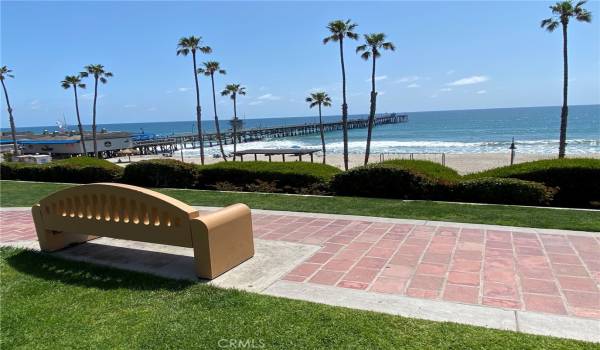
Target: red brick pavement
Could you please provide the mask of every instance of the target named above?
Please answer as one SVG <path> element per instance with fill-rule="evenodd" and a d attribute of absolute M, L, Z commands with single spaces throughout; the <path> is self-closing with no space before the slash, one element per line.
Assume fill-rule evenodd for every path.
<path fill-rule="evenodd" d="M 363 220 L 342 220 L 268 214 L 254 214 L 253 218 L 255 238 L 312 244 L 322 247 L 317 253 L 284 276 L 284 280 L 424 298 L 495 307 L 600 319 L 600 237 L 552 234 L 541 234 L 467 227 L 448 227 L 428 225 L 397 224 Z M 0 243 L 36 239 L 30 211 L 0 211 Z"/>

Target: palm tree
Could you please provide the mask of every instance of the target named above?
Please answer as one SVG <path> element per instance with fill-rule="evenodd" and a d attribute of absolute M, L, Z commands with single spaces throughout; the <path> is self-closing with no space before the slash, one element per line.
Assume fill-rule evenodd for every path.
<path fill-rule="evenodd" d="M 342 75 L 342 115 L 343 137 L 344 159 L 344 164 L 345 170 L 348 170 L 348 129 L 347 125 L 348 115 L 348 109 L 346 97 L 346 81 L 343 46 L 343 41 L 346 37 L 350 39 L 357 40 L 359 35 L 353 32 L 357 25 L 349 20 L 344 21 L 340 20 L 336 20 L 329 23 L 327 27 L 331 34 L 331 35 L 323 39 L 323 43 L 326 44 L 330 41 L 339 42 L 340 55 Z"/>
<path fill-rule="evenodd" d="M 79 108 L 78 103 L 78 98 L 77 89 L 78 87 L 84 89 L 86 88 L 86 85 L 82 83 L 81 79 L 81 75 L 75 75 L 71 76 L 66 76 L 64 80 L 61 82 L 61 86 L 65 89 L 70 89 L 68 88 L 73 87 L 75 102 L 76 113 L 81 142 L 83 149 L 83 153 L 87 155 L 87 151 L 84 138 L 84 133 L 80 116 Z"/>
<path fill-rule="evenodd" d="M 192 55 L 194 77 L 195 81 L 196 101 L 196 116 L 198 128 L 198 137 L 200 144 L 200 148 L 201 164 L 204 165 L 204 146 L 202 137 L 201 116 L 201 111 L 200 100 L 197 65 L 196 60 L 196 52 L 199 51 L 203 53 L 208 54 L 212 52 L 211 48 L 207 46 L 201 46 L 202 37 L 189 36 L 191 37 L 182 37 L 179 41 L 177 51 L 177 55 L 187 56 L 191 51 Z"/>
<path fill-rule="evenodd" d="M 13 141 L 13 151 L 14 156 L 18 156 L 18 149 L 16 137 L 16 129 L 12 113 L 12 109 L 10 105 L 9 97 L 7 91 L 6 86 L 4 81 L 6 77 L 10 78 L 14 78 L 14 75 L 11 74 L 12 70 L 8 69 L 7 66 L 2 66 L 0 69 L 0 81 L 2 85 L 5 97 L 9 116 L 9 120 L 11 129 L 11 133 Z"/>
<path fill-rule="evenodd" d="M 386 35 L 383 33 L 375 33 L 371 34 L 365 34 L 364 37 L 366 43 L 357 47 L 355 52 L 359 53 L 362 52 L 361 56 L 365 61 L 372 57 L 372 71 L 371 82 L 372 88 L 371 93 L 367 140 L 364 165 L 367 165 L 370 153 L 370 146 L 376 109 L 376 99 L 377 93 L 375 89 L 376 58 L 380 57 L 382 50 L 389 50 L 394 51 L 395 47 L 393 43 L 385 41 Z"/>
<path fill-rule="evenodd" d="M 225 88 L 221 93 L 222 96 L 230 96 L 233 102 L 233 106 L 234 116 L 231 122 L 233 129 L 234 153 L 233 157 L 233 161 L 237 160 L 236 159 L 237 143 L 237 129 L 239 124 L 239 120 L 237 117 L 237 95 L 246 95 L 246 88 L 241 86 L 240 84 L 228 84 Z"/>
<path fill-rule="evenodd" d="M 197 70 L 198 74 L 203 74 L 206 76 L 210 76 L 212 85 L 213 102 L 214 110 L 215 125 L 217 137 L 221 153 L 224 161 L 227 161 L 225 153 L 223 147 L 221 138 L 219 122 L 217 114 L 216 103 L 216 97 L 214 81 L 214 74 L 217 73 L 225 75 L 226 71 L 220 68 L 219 62 L 213 61 L 203 62 L 204 67 Z"/>
<path fill-rule="evenodd" d="M 82 77 L 87 77 L 90 75 L 92 75 L 94 79 L 94 88 L 93 111 L 92 129 L 93 147 L 93 152 L 95 157 L 98 157 L 97 143 L 96 128 L 96 111 L 98 92 L 98 81 L 105 85 L 107 82 L 107 78 L 113 77 L 113 74 L 111 72 L 105 71 L 104 66 L 100 64 L 92 64 L 84 67 L 85 71 L 81 72 L 80 75 Z"/>
<path fill-rule="evenodd" d="M 318 105 L 319 115 L 320 132 L 322 144 L 323 160 L 323 164 L 326 164 L 326 149 L 324 136 L 324 132 L 322 118 L 322 105 L 327 107 L 331 106 L 331 99 L 326 92 L 315 92 L 305 99 L 307 103 L 308 101 L 310 109 Z"/>
<path fill-rule="evenodd" d="M 567 100 L 568 92 L 568 60 L 567 37 L 567 30 L 570 19 L 574 17 L 577 21 L 591 23 L 591 13 L 582 7 L 587 1 L 579 1 L 574 6 L 571 0 L 558 2 L 554 5 L 550 6 L 551 11 L 554 16 L 541 21 L 541 27 L 552 33 L 559 25 L 562 25 L 563 43 L 563 103 L 561 113 L 560 135 L 559 144 L 559 158 L 564 158 L 566 146 L 566 137 L 568 113 L 568 104 Z"/>

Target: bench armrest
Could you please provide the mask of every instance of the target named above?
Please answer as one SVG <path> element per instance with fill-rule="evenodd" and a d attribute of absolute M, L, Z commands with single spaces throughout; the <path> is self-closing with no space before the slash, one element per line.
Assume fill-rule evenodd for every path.
<path fill-rule="evenodd" d="M 205 214 L 191 220 L 191 232 L 198 277 L 212 279 L 227 271 L 253 256 L 254 252 L 252 224 L 250 208 L 243 204 L 235 204 L 211 213 Z"/>

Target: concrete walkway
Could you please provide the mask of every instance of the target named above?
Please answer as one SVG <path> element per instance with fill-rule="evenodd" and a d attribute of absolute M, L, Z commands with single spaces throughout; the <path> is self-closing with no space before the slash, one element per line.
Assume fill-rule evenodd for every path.
<path fill-rule="evenodd" d="M 600 233 L 409 220 L 254 210 L 253 221 L 257 256 L 211 283 L 225 287 L 234 287 L 272 295 L 440 321 L 447 321 L 600 342 Z M 194 279 L 189 249 L 120 241 L 103 238 L 58 253 L 68 258 L 158 274 L 169 277 Z M 28 208 L 3 208 L 0 212 L 0 245 L 36 247 L 36 235 Z"/>

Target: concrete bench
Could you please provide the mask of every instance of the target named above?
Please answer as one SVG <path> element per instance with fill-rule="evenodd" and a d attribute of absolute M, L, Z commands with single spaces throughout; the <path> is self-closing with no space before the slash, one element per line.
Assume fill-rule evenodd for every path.
<path fill-rule="evenodd" d="M 72 187 L 51 194 L 32 207 L 32 212 L 41 250 L 49 252 L 61 249 L 75 243 L 83 242 L 99 237 L 106 237 L 176 246 L 193 248 L 197 275 L 202 278 L 212 279 L 238 265 L 254 255 L 252 225 L 250 209 L 245 204 L 236 204 L 211 213 L 202 213 L 188 205 L 168 196 L 146 189 L 129 185 L 110 183 L 97 183 Z"/>

